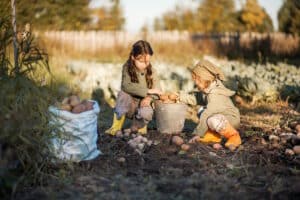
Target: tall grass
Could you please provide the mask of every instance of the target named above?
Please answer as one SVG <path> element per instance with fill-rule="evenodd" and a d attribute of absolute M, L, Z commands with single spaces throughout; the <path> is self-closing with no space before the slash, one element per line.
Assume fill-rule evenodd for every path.
<path fill-rule="evenodd" d="M 49 125 L 50 117 L 48 113 L 48 106 L 54 103 L 58 96 L 56 88 L 51 85 L 45 84 L 43 77 L 50 74 L 50 69 L 47 54 L 38 47 L 29 31 L 27 37 L 21 37 L 17 44 L 19 49 L 17 58 L 19 62 L 18 70 L 15 70 L 16 66 L 10 63 L 11 59 L 12 33 L 12 29 L 8 22 L 8 18 L 0 18 L 0 104 L 0 194 L 1 198 L 11 198 L 20 185 L 28 185 L 43 184 L 50 174 L 48 173 L 51 156 L 48 143 L 50 138 L 53 137 L 52 133 L 58 127 Z"/>

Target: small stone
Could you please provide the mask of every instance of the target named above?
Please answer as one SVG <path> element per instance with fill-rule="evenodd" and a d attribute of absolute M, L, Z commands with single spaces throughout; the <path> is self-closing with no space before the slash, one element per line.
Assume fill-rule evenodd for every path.
<path fill-rule="evenodd" d="M 218 150 L 222 149 L 222 145 L 218 143 L 214 143 L 216 144 L 213 144 L 213 148 L 216 150 Z"/>
<path fill-rule="evenodd" d="M 294 153 L 298 155 L 299 153 L 300 155 L 300 145 L 297 145 L 293 147 L 293 149 Z"/>
<path fill-rule="evenodd" d="M 234 165 L 230 163 L 226 163 L 226 167 L 230 169 L 234 169 Z"/>
<path fill-rule="evenodd" d="M 120 138 L 123 137 L 123 134 L 121 130 L 120 130 L 116 132 L 116 137 Z"/>
<path fill-rule="evenodd" d="M 279 148 L 280 146 L 278 142 L 274 142 L 273 144 L 272 142 L 272 147 L 275 148 Z"/>
<path fill-rule="evenodd" d="M 136 137 L 140 140 L 144 139 L 143 138 L 143 136 L 139 135 Z"/>
<path fill-rule="evenodd" d="M 285 155 L 290 156 L 292 156 L 296 153 L 291 149 L 286 149 L 285 151 Z"/>
<path fill-rule="evenodd" d="M 137 147 L 137 143 L 135 141 L 131 141 L 129 144 L 130 147 L 135 148 Z"/>
<path fill-rule="evenodd" d="M 217 156 L 217 154 L 213 152 L 209 152 L 209 155 L 215 157 Z"/>
<path fill-rule="evenodd" d="M 261 144 L 265 146 L 266 144 L 267 146 L 267 143 L 265 139 L 263 138 L 261 138 Z"/>
<path fill-rule="evenodd" d="M 281 139 L 281 144 L 286 144 L 287 142 L 287 140 L 285 139 Z"/>
<path fill-rule="evenodd" d="M 299 135 L 293 135 L 293 137 L 291 139 L 291 143 L 294 145 L 300 145 L 300 137 L 297 136 Z"/>
<path fill-rule="evenodd" d="M 151 146 L 152 145 L 152 141 L 150 139 L 147 143 L 148 146 Z"/>
<path fill-rule="evenodd" d="M 142 151 L 143 150 L 145 145 L 142 143 L 138 144 L 137 147 L 140 148 L 138 149 Z"/>
<path fill-rule="evenodd" d="M 117 159 L 118 162 L 123 163 L 127 160 L 123 157 L 121 157 Z"/>
<path fill-rule="evenodd" d="M 138 127 L 137 126 L 133 126 L 130 128 L 131 132 L 136 133 L 138 132 Z"/>
<path fill-rule="evenodd" d="M 288 140 L 294 136 L 294 134 L 292 133 L 284 133 L 280 134 L 280 137 L 285 139 Z"/>
<path fill-rule="evenodd" d="M 136 134 L 133 134 L 131 135 L 133 139 L 134 138 L 136 137 Z"/>
<path fill-rule="evenodd" d="M 134 141 L 137 143 L 141 143 L 142 139 L 142 138 L 138 136 L 139 137 L 134 138 Z"/>
<path fill-rule="evenodd" d="M 143 137 L 142 140 L 142 142 L 147 143 L 148 141 L 149 140 L 145 137 Z"/>
<path fill-rule="evenodd" d="M 161 142 L 159 140 L 155 140 L 153 143 L 155 145 L 157 145 Z"/>
<path fill-rule="evenodd" d="M 128 129 L 124 129 L 124 133 L 126 133 L 130 134 L 131 133 L 131 129 L 129 127 Z"/>
<path fill-rule="evenodd" d="M 295 128 L 297 135 L 300 134 L 300 124 L 297 124 Z"/>
<path fill-rule="evenodd" d="M 130 132 L 125 132 L 124 135 L 125 137 L 129 137 L 130 136 Z"/>
<path fill-rule="evenodd" d="M 275 135 L 270 135 L 269 138 L 270 141 L 275 142 L 276 141 L 277 142 L 281 139 L 277 136 Z"/>
<path fill-rule="evenodd" d="M 134 151 L 140 155 L 143 153 L 138 149 L 134 149 L 136 150 Z"/>

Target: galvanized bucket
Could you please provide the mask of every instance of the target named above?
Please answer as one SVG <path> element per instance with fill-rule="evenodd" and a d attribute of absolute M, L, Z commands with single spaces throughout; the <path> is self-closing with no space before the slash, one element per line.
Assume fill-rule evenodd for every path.
<path fill-rule="evenodd" d="M 155 101 L 155 112 L 156 122 L 157 128 L 160 133 L 167 134 L 177 133 L 181 132 L 184 126 L 186 113 L 187 111 L 187 107 L 185 104 L 179 103 L 163 103 L 159 101 Z"/>

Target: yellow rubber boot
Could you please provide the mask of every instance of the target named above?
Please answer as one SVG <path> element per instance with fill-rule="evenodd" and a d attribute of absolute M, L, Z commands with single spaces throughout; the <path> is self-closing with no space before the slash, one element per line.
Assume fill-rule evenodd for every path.
<path fill-rule="evenodd" d="M 223 137 L 227 138 L 227 142 L 225 144 L 226 147 L 230 149 L 234 149 L 238 147 L 241 143 L 241 139 L 238 131 L 229 123 L 227 123 L 224 129 L 220 131 L 219 130 L 220 135 L 225 136 Z"/>
<path fill-rule="evenodd" d="M 122 129 L 125 119 L 125 115 L 124 115 L 119 119 L 118 119 L 116 114 L 114 113 L 113 123 L 111 127 L 112 128 L 110 128 L 104 132 L 107 134 L 114 135 L 112 136 L 116 135 L 116 132 Z"/>
<path fill-rule="evenodd" d="M 203 137 L 198 140 L 199 142 L 208 143 L 220 143 L 221 141 L 221 136 L 217 133 L 209 129 L 208 129 L 204 135 Z"/>
<path fill-rule="evenodd" d="M 139 129 L 138 128 L 138 133 L 142 134 L 143 135 L 147 134 L 147 125 L 145 125 L 145 126 Z"/>

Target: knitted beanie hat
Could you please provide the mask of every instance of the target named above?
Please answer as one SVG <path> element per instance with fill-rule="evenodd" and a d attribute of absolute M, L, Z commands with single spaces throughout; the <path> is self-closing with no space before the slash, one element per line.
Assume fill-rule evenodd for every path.
<path fill-rule="evenodd" d="M 194 74 L 200 77 L 200 79 L 205 80 L 211 81 L 217 79 L 224 81 L 225 79 L 225 77 L 222 71 L 212 63 L 206 60 L 201 60 L 201 61 L 197 63 L 195 67 L 191 70 Z"/>

